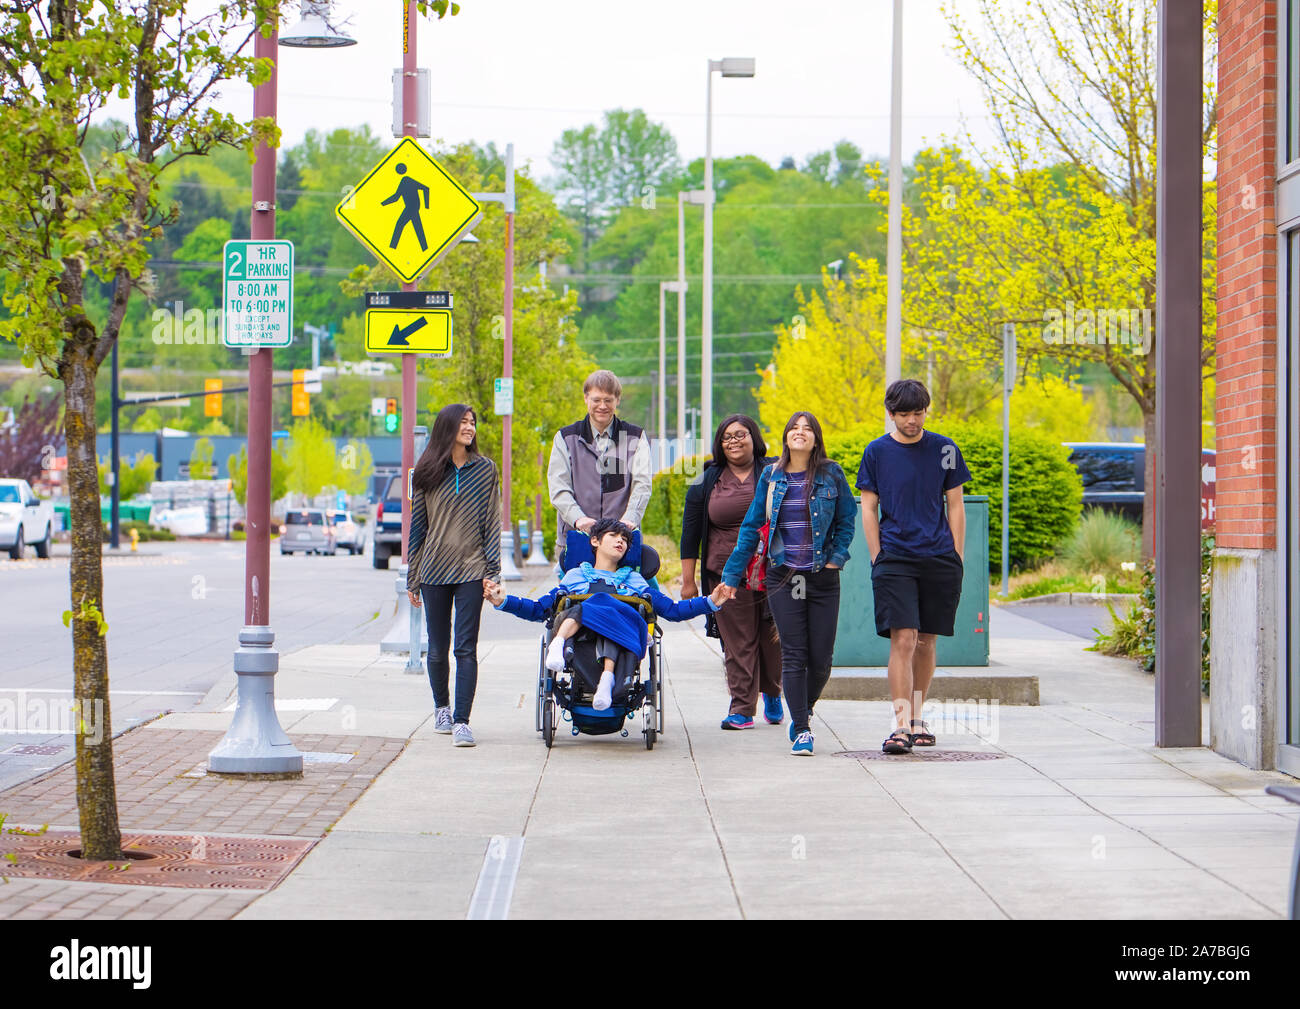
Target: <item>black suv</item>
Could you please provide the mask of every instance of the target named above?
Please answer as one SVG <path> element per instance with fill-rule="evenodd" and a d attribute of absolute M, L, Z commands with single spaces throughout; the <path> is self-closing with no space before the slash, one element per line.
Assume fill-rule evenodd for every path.
<path fill-rule="evenodd" d="M 1072 450 L 1068 461 L 1075 466 L 1083 480 L 1083 508 L 1096 507 L 1121 514 L 1141 524 L 1144 498 L 1145 445 L 1140 443 L 1087 442 L 1083 443 L 1063 443 Z M 1214 493 L 1215 450 L 1203 449 L 1201 454 L 1202 468 L 1202 497 L 1203 525 L 1206 520 L 1205 505 L 1207 494 L 1212 502 Z M 1207 520 L 1213 522 L 1212 510 Z"/>

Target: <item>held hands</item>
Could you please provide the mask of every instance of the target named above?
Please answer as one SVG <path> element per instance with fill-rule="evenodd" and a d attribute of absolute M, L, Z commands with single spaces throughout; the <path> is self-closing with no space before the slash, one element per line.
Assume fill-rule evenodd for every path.
<path fill-rule="evenodd" d="M 498 584 L 486 578 L 483 581 L 483 596 L 495 606 L 499 606 L 506 598 L 506 594 L 503 588 Z"/>
<path fill-rule="evenodd" d="M 720 607 L 728 600 L 734 597 L 735 590 L 720 583 L 710 594 L 709 598 L 715 605 Z"/>
<path fill-rule="evenodd" d="M 692 579 L 688 580 L 684 579 L 683 582 L 680 595 L 683 600 L 695 597 L 699 595 L 699 589 L 697 583 Z"/>

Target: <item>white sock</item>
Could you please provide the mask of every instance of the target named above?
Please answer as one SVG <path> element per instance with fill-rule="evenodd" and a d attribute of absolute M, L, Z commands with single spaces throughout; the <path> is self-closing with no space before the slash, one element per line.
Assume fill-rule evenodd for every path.
<path fill-rule="evenodd" d="M 602 673 L 593 701 L 593 707 L 597 710 L 608 710 L 612 704 L 612 690 L 614 682 L 614 675 L 611 670 L 607 670 Z"/>
<path fill-rule="evenodd" d="M 563 652 L 566 641 L 564 637 L 556 636 L 551 641 L 546 654 L 545 664 L 547 669 L 554 672 L 561 672 L 565 667 L 565 662 Z"/>

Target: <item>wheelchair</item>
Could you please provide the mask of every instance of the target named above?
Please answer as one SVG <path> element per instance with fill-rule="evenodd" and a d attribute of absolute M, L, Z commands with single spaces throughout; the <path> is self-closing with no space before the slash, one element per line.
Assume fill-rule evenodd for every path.
<path fill-rule="evenodd" d="M 634 595 L 612 594 L 617 599 L 637 610 L 647 621 L 647 650 L 644 658 L 634 662 L 634 677 L 617 682 L 612 707 L 601 712 L 593 707 L 594 685 L 584 673 L 598 668 L 593 634 L 583 629 L 571 641 L 573 657 L 559 674 L 545 668 L 545 655 L 560 613 L 573 604 L 591 598 L 595 593 L 559 594 L 545 622 L 545 631 L 540 635 L 536 705 L 536 727 L 547 749 L 553 746 L 561 721 L 568 721 L 572 736 L 620 733 L 624 738 L 630 735 L 627 724 L 639 715 L 645 748 L 650 751 L 664 730 L 664 665 L 662 631 L 650 600 Z M 650 582 L 659 569 L 659 556 L 653 548 L 642 544 L 637 530 L 625 560 Z M 565 571 L 594 560 L 589 540 L 581 533 L 570 530 L 561 562 Z"/>

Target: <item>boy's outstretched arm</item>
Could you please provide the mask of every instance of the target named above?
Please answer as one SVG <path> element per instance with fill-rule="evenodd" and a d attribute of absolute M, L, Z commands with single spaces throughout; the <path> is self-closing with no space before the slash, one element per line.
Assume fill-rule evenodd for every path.
<path fill-rule="evenodd" d="M 558 586 L 539 599 L 507 595 L 501 585 L 489 580 L 484 580 L 484 597 L 493 603 L 494 607 L 524 619 L 537 622 L 544 621 L 551 612 L 555 597 L 559 590 Z"/>
<path fill-rule="evenodd" d="M 719 610 L 726 596 L 722 585 L 717 586 L 709 596 L 695 597 L 677 602 L 665 594 L 652 582 L 649 587 L 649 597 L 656 613 L 665 619 L 676 621 L 683 621 L 708 612 Z"/>

